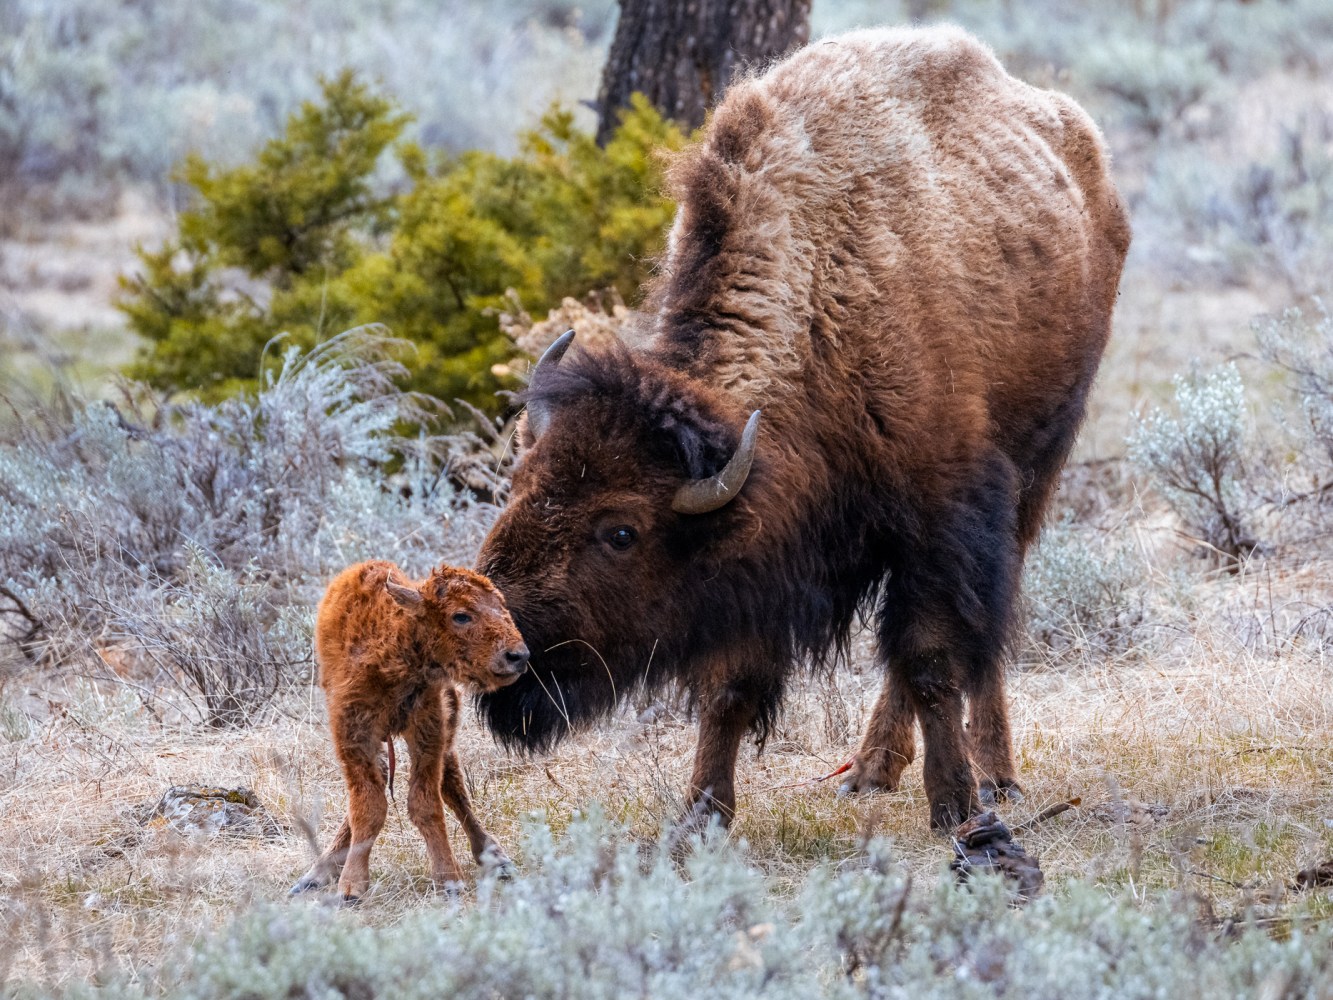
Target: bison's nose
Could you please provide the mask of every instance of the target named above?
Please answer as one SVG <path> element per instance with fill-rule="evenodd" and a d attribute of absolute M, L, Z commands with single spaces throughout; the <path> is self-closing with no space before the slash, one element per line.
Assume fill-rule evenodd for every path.
<path fill-rule="evenodd" d="M 519 645 L 506 651 L 503 655 L 503 659 L 507 667 L 516 673 L 521 672 L 525 667 L 530 655 L 526 644 L 520 643 Z"/>

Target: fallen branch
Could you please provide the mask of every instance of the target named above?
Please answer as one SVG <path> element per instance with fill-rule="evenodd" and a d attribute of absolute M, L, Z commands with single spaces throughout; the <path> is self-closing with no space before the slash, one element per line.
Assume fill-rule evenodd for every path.
<path fill-rule="evenodd" d="M 1043 810 L 1023 823 L 1016 825 L 1012 831 L 1016 833 L 1029 831 L 1038 825 L 1081 804 L 1081 797 L 1075 797 L 1055 804 Z"/>

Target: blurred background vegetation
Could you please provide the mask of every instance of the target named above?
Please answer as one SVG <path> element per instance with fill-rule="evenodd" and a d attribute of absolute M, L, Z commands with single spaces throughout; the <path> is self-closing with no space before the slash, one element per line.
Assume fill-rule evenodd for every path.
<path fill-rule="evenodd" d="M 617 18 L 612 0 L 437 3 L 413 0 L 153 4 L 83 0 L 13 0 L 0 9 L 0 346 L 7 348 L 0 374 L 43 378 L 32 354 L 62 354 L 86 381 L 121 369 L 160 388 L 220 397 L 255 382 L 264 345 L 279 332 L 306 346 L 356 324 L 379 322 L 420 346 L 410 386 L 496 411 L 496 389 L 515 387 L 507 362 L 517 353 L 499 323 L 498 310 L 516 305 L 540 317 L 566 299 L 613 287 L 631 306 L 661 241 L 672 207 L 660 196 L 660 150 L 680 147 L 683 133 L 640 102 L 605 148 L 592 143 L 594 98 Z M 1131 275 L 1225 287 L 1278 285 L 1276 309 L 1323 290 L 1333 257 L 1333 104 L 1325 78 L 1333 58 L 1333 7 L 1322 0 L 1147 0 L 1113 4 L 996 0 L 817 0 L 811 13 L 813 37 L 867 24 L 943 19 L 960 22 L 986 39 L 1009 68 L 1032 82 L 1071 91 L 1107 129 L 1136 225 Z"/>

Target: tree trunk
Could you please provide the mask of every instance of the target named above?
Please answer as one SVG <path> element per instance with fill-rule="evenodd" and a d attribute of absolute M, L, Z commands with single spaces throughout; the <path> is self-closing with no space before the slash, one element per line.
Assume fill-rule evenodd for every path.
<path fill-rule="evenodd" d="M 631 93 L 640 92 L 666 116 L 691 129 L 697 127 L 739 70 L 778 58 L 808 41 L 811 0 L 619 0 L 621 11 L 617 30 L 603 74 L 597 105 L 599 120 L 597 141 L 604 144 L 618 123 L 618 110 L 628 106 Z"/>

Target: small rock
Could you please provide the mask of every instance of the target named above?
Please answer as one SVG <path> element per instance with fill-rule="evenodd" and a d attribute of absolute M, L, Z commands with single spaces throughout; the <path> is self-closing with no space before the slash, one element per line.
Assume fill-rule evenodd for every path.
<path fill-rule="evenodd" d="M 983 871 L 999 872 L 1011 884 L 1017 901 L 1026 902 L 1040 893 L 1044 885 L 1044 876 L 1035 857 L 1029 856 L 1021 845 L 1013 839 L 1011 833 L 994 811 L 988 811 L 972 818 L 959 826 L 953 834 L 955 859 L 949 866 L 960 882 L 966 883 L 974 872 Z"/>
<path fill-rule="evenodd" d="M 253 791 L 245 788 L 230 789 L 210 786 L 189 785 L 171 787 L 151 809 L 146 809 L 139 825 L 151 829 L 170 829 L 180 834 L 213 837 L 221 835 L 257 838 L 276 838 L 284 835 L 283 827 L 269 814 Z"/>

